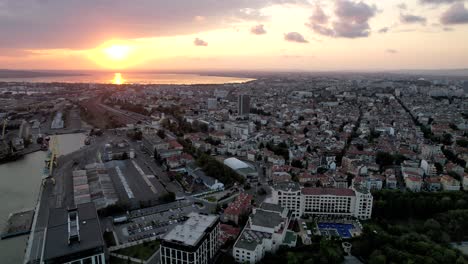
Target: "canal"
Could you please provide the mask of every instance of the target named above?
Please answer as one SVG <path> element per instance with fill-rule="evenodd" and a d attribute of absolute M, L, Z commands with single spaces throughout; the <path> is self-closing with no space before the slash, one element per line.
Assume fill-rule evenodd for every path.
<path fill-rule="evenodd" d="M 21 159 L 13 162 L 2 164 L 0 166 L 0 218 L 2 231 L 8 218 L 9 214 L 24 209 L 31 209 L 35 207 L 40 186 L 46 152 L 39 151 L 27 155 Z M 27 239 L 27 235 L 0 241 L 0 263 L 22 263 Z M 81 148 L 84 144 L 85 134 L 67 134 L 65 135 L 58 135 L 58 143 L 59 155 L 68 154 Z"/>

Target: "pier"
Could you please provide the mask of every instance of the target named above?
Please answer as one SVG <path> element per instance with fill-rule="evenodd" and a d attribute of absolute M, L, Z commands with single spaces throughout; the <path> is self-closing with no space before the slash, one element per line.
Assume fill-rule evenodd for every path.
<path fill-rule="evenodd" d="M 5 239 L 30 233 L 33 218 L 34 214 L 34 209 L 24 210 L 16 213 L 10 214 L 6 225 L 1 235 L 1 239 Z"/>

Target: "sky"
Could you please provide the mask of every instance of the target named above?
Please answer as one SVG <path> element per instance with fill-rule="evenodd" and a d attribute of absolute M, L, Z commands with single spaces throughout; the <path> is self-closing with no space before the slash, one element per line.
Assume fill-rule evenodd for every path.
<path fill-rule="evenodd" d="M 468 68 L 468 0 L 223 0 L 132 0 L 0 0 L 0 68 L 7 69 L 108 70 L 287 70 L 296 71 L 434 69 Z"/>

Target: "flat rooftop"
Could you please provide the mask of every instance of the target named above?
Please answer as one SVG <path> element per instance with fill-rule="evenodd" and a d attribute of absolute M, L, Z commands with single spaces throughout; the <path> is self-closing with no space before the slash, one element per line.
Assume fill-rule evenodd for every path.
<path fill-rule="evenodd" d="M 193 212 L 188 215 L 189 219 L 184 222 L 183 224 L 175 226 L 170 232 L 163 237 L 164 240 L 171 242 L 178 242 L 178 243 L 190 246 L 195 246 L 203 237 L 207 229 L 213 225 L 217 220 L 219 216 L 211 215 L 204 215 Z"/>
<path fill-rule="evenodd" d="M 251 220 L 252 220 L 251 224 L 257 226 L 265 227 L 270 228 L 274 228 L 278 226 L 282 223 L 285 222 L 283 218 L 280 214 L 276 212 L 266 211 L 259 209 L 257 209 L 253 215 L 252 213 Z"/>
<path fill-rule="evenodd" d="M 48 260 L 57 258 L 105 246 L 102 236 L 100 225 L 94 203 L 93 202 L 82 204 L 77 206 L 80 241 L 76 242 L 68 243 L 68 212 L 66 208 L 59 208 L 51 209 L 47 226 L 43 259 Z"/>

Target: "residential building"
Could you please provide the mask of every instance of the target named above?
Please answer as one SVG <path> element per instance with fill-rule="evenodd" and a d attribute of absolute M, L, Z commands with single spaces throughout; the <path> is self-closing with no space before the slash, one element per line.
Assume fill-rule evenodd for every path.
<path fill-rule="evenodd" d="M 242 116 L 247 115 L 250 113 L 250 96 L 248 95 L 239 95 L 238 98 L 238 114 Z"/>
<path fill-rule="evenodd" d="M 194 162 L 187 164 L 186 169 L 187 169 L 187 173 L 194 178 L 196 182 L 202 183 L 207 187 L 212 190 L 224 190 L 224 184 L 216 179 L 205 174 L 203 170 L 200 167 L 196 166 L 196 165 L 197 164 Z"/>
<path fill-rule="evenodd" d="M 426 177 L 424 180 L 426 188 L 430 191 L 439 191 L 441 188 L 441 177 L 437 176 L 433 176 L 435 177 Z"/>
<path fill-rule="evenodd" d="M 205 264 L 212 263 L 212 260 L 219 248 L 219 240 L 220 226 L 219 217 L 214 215 L 205 215 L 192 212 L 188 216 L 189 218 L 182 224 L 176 226 L 162 238 L 160 248 L 160 263 L 165 264 L 179 263 L 190 264 Z"/>
<path fill-rule="evenodd" d="M 459 181 L 448 175 L 443 175 L 441 178 L 440 182 L 443 190 L 446 191 L 459 191 L 461 187 L 460 185 L 460 181 Z"/>
<path fill-rule="evenodd" d="M 218 103 L 216 98 L 208 98 L 207 101 L 207 107 L 209 110 L 213 110 L 217 108 L 217 103 Z"/>
<path fill-rule="evenodd" d="M 246 193 L 240 193 L 236 198 L 236 200 L 228 205 L 228 206 L 224 211 L 224 216 L 226 221 L 231 221 L 235 223 L 235 224 L 239 224 L 239 219 L 243 216 L 247 215 L 251 212 L 252 208 L 252 195 L 250 195 Z"/>
<path fill-rule="evenodd" d="M 281 245 L 290 245 L 292 239 L 288 239 L 288 231 L 287 229 L 292 216 L 291 212 L 287 209 L 275 204 L 264 203 L 258 208 L 254 209 L 254 210 L 242 232 L 235 243 L 233 249 L 233 255 L 237 263 L 250 263 L 252 264 L 260 261 L 267 252 L 276 252 Z"/>
<path fill-rule="evenodd" d="M 419 192 L 421 190 L 422 184 L 422 178 L 415 176 L 408 176 L 404 178 L 404 179 L 407 190 L 408 189 L 415 192 Z"/>
<path fill-rule="evenodd" d="M 386 174 L 385 177 L 385 187 L 388 189 L 396 189 L 397 187 L 397 179 L 395 175 L 393 174 Z"/>

